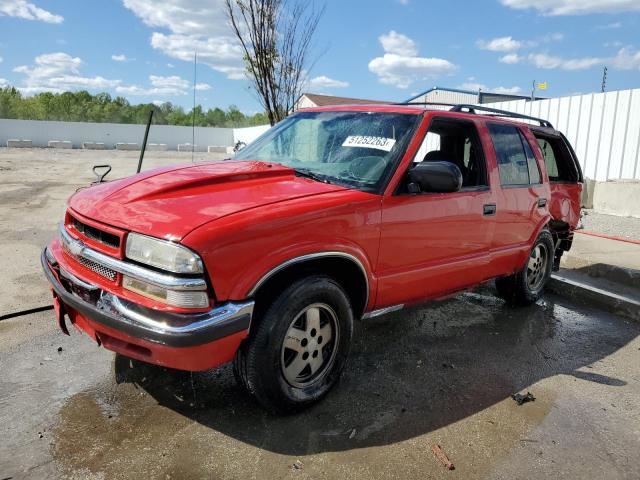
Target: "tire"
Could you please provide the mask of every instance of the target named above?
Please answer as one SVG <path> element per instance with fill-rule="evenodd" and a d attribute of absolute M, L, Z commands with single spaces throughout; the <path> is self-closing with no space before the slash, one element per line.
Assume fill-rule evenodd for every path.
<path fill-rule="evenodd" d="M 552 271 L 554 255 L 554 243 L 551 233 L 547 230 L 543 230 L 536 240 L 524 268 L 512 275 L 496 279 L 495 283 L 499 296 L 505 300 L 509 305 L 518 306 L 524 306 L 532 304 L 539 299 L 550 276 Z"/>
<path fill-rule="evenodd" d="M 239 383 L 268 411 L 275 414 L 287 414 L 296 412 L 318 401 L 328 393 L 338 380 L 348 357 L 353 333 L 353 312 L 349 299 L 337 282 L 325 276 L 314 276 L 299 280 L 284 290 L 265 310 L 261 318 L 257 318 L 255 326 L 248 340 L 242 344 L 234 359 L 234 373 Z"/>

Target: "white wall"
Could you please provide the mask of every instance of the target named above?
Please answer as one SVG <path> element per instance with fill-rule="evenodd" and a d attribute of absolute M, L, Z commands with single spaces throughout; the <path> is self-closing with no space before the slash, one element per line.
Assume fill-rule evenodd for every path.
<path fill-rule="evenodd" d="M 261 125 L 263 126 L 258 126 L 233 129 L 233 139 L 234 145 L 239 141 L 248 144 L 252 142 L 261 135 L 271 128 L 270 125 Z"/>
<path fill-rule="evenodd" d="M 6 146 L 7 139 L 25 139 L 32 140 L 34 147 L 46 147 L 49 140 L 65 140 L 73 142 L 73 148 L 81 148 L 82 142 L 104 142 L 107 148 L 114 148 L 115 143 L 137 143 L 141 145 L 144 135 L 145 125 L 98 123 L 44 121 L 15 120 L 11 119 L 0 119 L 0 146 Z M 192 143 L 192 128 L 185 126 L 152 125 L 149 134 L 148 143 L 164 143 L 172 150 L 177 150 L 177 145 L 183 143 Z M 195 127 L 195 143 L 199 150 L 206 151 L 207 146 L 232 146 L 234 142 L 234 129 L 229 128 Z"/>
<path fill-rule="evenodd" d="M 585 177 L 601 181 L 623 179 L 640 179 L 640 89 L 634 89 L 555 98 L 530 102 L 523 100 L 486 104 L 488 106 L 542 118 L 551 122 L 554 127 L 565 134 L 576 152 Z"/>

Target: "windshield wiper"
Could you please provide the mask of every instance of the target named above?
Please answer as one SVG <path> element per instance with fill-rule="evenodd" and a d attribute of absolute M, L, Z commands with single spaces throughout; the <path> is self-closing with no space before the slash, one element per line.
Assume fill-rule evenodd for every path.
<path fill-rule="evenodd" d="M 313 172 L 307 169 L 294 169 L 296 175 L 303 177 L 312 179 L 320 182 L 329 184 L 332 183 L 327 177 Z"/>

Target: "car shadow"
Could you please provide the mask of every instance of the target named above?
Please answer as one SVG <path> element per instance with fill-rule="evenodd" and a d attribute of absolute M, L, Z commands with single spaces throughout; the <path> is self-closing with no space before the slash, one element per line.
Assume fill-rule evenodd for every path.
<path fill-rule="evenodd" d="M 193 374 L 156 367 L 117 356 L 115 362 L 116 381 L 134 384 L 147 392 L 160 404 L 203 425 L 248 444 L 281 454 L 294 455 L 346 450 L 388 444 L 413 438 L 466 418 L 508 398 L 513 393 L 530 390 L 536 395 L 533 385 L 539 380 L 561 374 L 566 374 L 613 388 L 625 385 L 624 381 L 587 371 L 590 365 L 620 349 L 639 334 L 640 326 L 607 314 L 583 309 L 551 294 L 531 307 L 510 309 L 488 291 L 466 293 L 449 300 L 407 310 L 358 324 L 351 356 L 341 381 L 324 400 L 302 413 L 281 417 L 266 414 L 235 382 L 230 367 Z"/>

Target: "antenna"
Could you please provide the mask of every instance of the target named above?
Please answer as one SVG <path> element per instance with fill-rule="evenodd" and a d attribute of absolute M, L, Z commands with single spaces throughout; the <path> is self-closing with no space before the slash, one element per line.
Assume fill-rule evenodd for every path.
<path fill-rule="evenodd" d="M 194 50 L 194 68 L 193 91 L 193 97 L 192 120 L 192 140 L 191 144 L 192 154 L 192 163 L 194 162 L 195 140 L 195 117 L 196 95 L 196 90 L 197 68 L 197 50 Z"/>
<path fill-rule="evenodd" d="M 607 77 L 607 72 L 608 70 L 606 66 L 604 66 L 603 73 L 601 88 L 601 92 L 605 93 Z"/>

